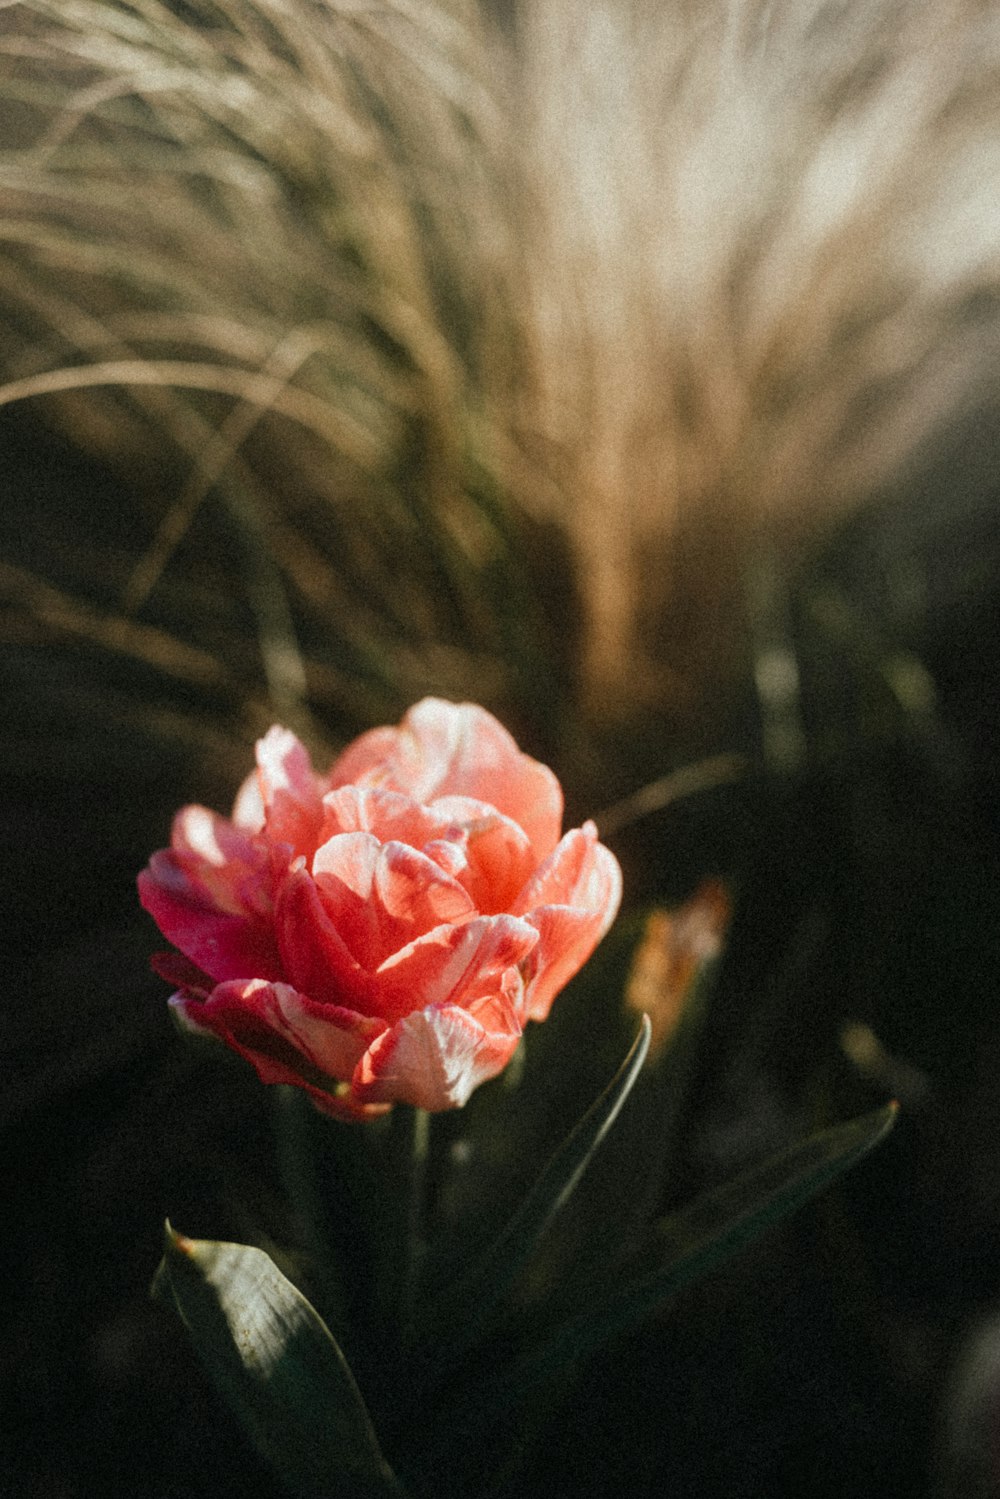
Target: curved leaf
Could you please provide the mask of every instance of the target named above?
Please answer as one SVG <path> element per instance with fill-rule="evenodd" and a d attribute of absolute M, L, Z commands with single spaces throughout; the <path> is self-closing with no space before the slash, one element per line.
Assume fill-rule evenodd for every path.
<path fill-rule="evenodd" d="M 155 1295 L 175 1305 L 211 1378 L 258 1448 L 293 1493 L 308 1499 L 331 1499 L 340 1493 L 372 1499 L 399 1499 L 403 1491 L 383 1458 L 364 1402 L 342 1352 L 315 1310 L 262 1250 L 234 1243 L 190 1240 L 166 1224 L 166 1253 L 153 1286 Z"/>
<path fill-rule="evenodd" d="M 662 1222 L 655 1231 L 654 1243 L 656 1266 L 603 1299 L 593 1299 L 585 1310 L 561 1325 L 543 1343 L 512 1362 L 493 1382 L 476 1390 L 479 1409 L 491 1409 L 497 1401 L 515 1403 L 539 1385 L 658 1309 L 683 1287 L 703 1275 L 817 1194 L 882 1140 L 895 1122 L 899 1106 L 893 1102 L 879 1110 L 811 1136 L 752 1168 Z"/>

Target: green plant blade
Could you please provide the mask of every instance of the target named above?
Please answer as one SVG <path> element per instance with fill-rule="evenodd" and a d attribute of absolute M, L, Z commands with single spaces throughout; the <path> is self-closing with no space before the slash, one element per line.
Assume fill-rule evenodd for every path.
<path fill-rule="evenodd" d="M 175 1305 L 210 1376 L 258 1448 L 293 1494 L 309 1499 L 332 1499 L 339 1494 L 375 1499 L 401 1499 L 403 1491 L 382 1456 L 370 1418 L 346 1360 L 319 1315 L 262 1250 L 234 1243 L 189 1240 L 166 1225 L 166 1252 L 153 1286 L 154 1295 Z"/>
<path fill-rule="evenodd" d="M 655 1268 L 631 1280 L 623 1289 L 589 1303 L 588 1308 L 557 1328 L 543 1343 L 512 1362 L 488 1389 L 476 1391 L 480 1408 L 491 1409 L 498 1403 L 515 1403 L 541 1384 L 655 1311 L 681 1289 L 709 1271 L 816 1195 L 881 1141 L 893 1126 L 899 1107 L 892 1103 L 877 1111 L 811 1136 L 752 1168 L 660 1223 L 654 1233 Z"/>
<path fill-rule="evenodd" d="M 651 1025 L 644 1014 L 636 1039 L 614 1077 L 558 1148 L 511 1219 L 480 1262 L 458 1286 L 449 1291 L 442 1308 L 435 1308 L 441 1321 L 430 1325 L 429 1337 L 442 1339 L 446 1356 L 453 1358 L 470 1346 L 490 1321 L 491 1315 L 578 1184 L 594 1154 L 614 1122 L 641 1069 L 650 1045 Z"/>
<path fill-rule="evenodd" d="M 798 1209 L 866 1155 L 890 1132 L 898 1115 L 898 1105 L 893 1102 L 877 1110 L 818 1133 L 783 1150 L 664 1220 L 657 1226 L 656 1237 L 666 1251 L 661 1267 L 637 1283 L 661 1299 L 663 1290 L 670 1294 L 713 1268 L 725 1258 Z"/>

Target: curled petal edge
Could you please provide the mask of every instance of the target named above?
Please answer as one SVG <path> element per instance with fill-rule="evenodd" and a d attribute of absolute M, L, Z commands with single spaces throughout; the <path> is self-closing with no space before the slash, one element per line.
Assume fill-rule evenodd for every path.
<path fill-rule="evenodd" d="M 622 898 L 622 873 L 616 857 L 597 840 L 593 824 L 567 834 L 550 859 L 551 869 L 543 868 L 522 893 L 517 906 L 521 907 L 534 896 L 545 903 L 532 904 L 522 917 L 538 931 L 540 939 L 523 966 L 526 986 L 525 1015 L 532 1020 L 545 1021 L 557 995 L 584 965 L 613 922 Z M 565 891 L 563 900 L 544 899 Z"/>
<path fill-rule="evenodd" d="M 252 1065 L 263 1084 L 289 1084 L 304 1089 L 321 1111 L 343 1119 L 366 1119 L 387 1109 L 376 1100 L 366 1101 L 354 1097 L 350 1082 L 369 1045 L 386 1029 L 385 1023 L 342 1007 L 318 1004 L 286 984 L 252 980 L 219 984 L 204 1001 L 188 991 L 180 991 L 169 1000 L 177 1019 L 187 1030 L 220 1039 Z"/>
<path fill-rule="evenodd" d="M 477 1086 L 504 1070 L 521 1038 L 521 1027 L 512 1007 L 497 996 L 489 1005 L 489 1013 L 451 1006 L 431 1007 L 408 1015 L 372 1043 L 359 1064 L 354 1081 L 354 1094 L 360 1102 L 404 1103 L 435 1112 L 463 1106 Z"/>

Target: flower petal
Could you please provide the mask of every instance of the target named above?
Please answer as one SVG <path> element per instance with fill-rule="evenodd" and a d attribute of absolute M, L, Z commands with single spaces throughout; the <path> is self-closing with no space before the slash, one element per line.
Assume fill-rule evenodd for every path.
<path fill-rule="evenodd" d="M 528 836 L 520 825 L 485 802 L 462 796 L 448 796 L 434 800 L 430 808 L 445 827 L 461 830 L 465 851 L 466 868 L 457 875 L 478 910 L 484 914 L 493 914 L 509 910 L 534 869 L 537 861 Z"/>
<path fill-rule="evenodd" d="M 260 833 L 265 827 L 265 811 L 261 793 L 259 773 L 256 768 L 243 780 L 234 801 L 231 820 L 235 826 L 248 833 Z"/>
<path fill-rule="evenodd" d="M 449 875 L 460 876 L 468 867 L 465 853 L 466 831 L 452 820 L 400 793 L 369 786 L 348 785 L 333 790 L 324 797 L 324 824 L 320 839 L 323 843 L 336 834 L 358 831 L 370 832 L 382 842 L 397 841 L 422 851 Z"/>
<path fill-rule="evenodd" d="M 427 842 L 443 835 L 449 823 L 407 795 L 373 786 L 346 785 L 333 789 L 323 797 L 324 816 L 322 842 L 340 833 L 363 832 L 372 833 L 380 842 L 397 841 L 422 849 Z"/>
<path fill-rule="evenodd" d="M 473 704 L 458 705 L 428 697 L 409 710 L 398 729 L 379 729 L 361 737 L 342 754 L 330 773 L 331 786 L 359 783 L 399 791 L 424 804 L 445 796 L 467 796 L 489 804 L 524 828 L 537 861 L 549 855 L 559 839 L 563 802 L 560 784 L 550 769 L 522 753 L 508 731 L 487 711 Z"/>
<path fill-rule="evenodd" d="M 397 727 L 381 726 L 360 735 L 348 745 L 334 763 L 328 778 L 330 788 L 334 789 L 342 786 L 355 784 L 394 790 L 408 790 L 393 781 L 389 769 L 392 763 L 400 731 Z"/>
<path fill-rule="evenodd" d="M 265 843 L 203 807 L 190 806 L 179 812 L 174 822 L 171 848 L 152 855 L 148 868 L 138 876 L 139 898 L 166 938 L 215 981 L 252 976 L 276 978 L 282 975 L 270 917 L 276 880 L 272 852 Z"/>
<path fill-rule="evenodd" d="M 408 796 L 378 787 L 350 785 L 334 789 L 324 797 L 323 841 L 336 834 L 358 831 L 370 832 L 382 842 L 398 841 L 422 852 L 462 883 L 478 910 L 491 914 L 508 909 L 538 862 L 527 836 L 519 824 L 487 802 L 466 796 L 449 795 L 424 806 Z"/>
<path fill-rule="evenodd" d="M 511 908 L 514 914 L 520 915 L 542 905 L 565 904 L 605 913 L 608 928 L 617 912 L 622 892 L 622 878 L 617 859 L 606 847 L 598 842 L 595 823 L 588 821 L 580 828 L 568 832 L 519 893 Z"/>
<path fill-rule="evenodd" d="M 481 1000 L 504 993 L 521 1015 L 522 994 L 519 969 L 538 941 L 537 929 L 527 921 L 504 915 L 476 918 L 460 926 L 444 925 L 424 934 L 385 962 L 374 976 L 376 991 L 373 1011 L 392 1023 L 409 1013 L 429 1006 L 462 1005 L 468 1008 Z"/>
<path fill-rule="evenodd" d="M 323 1004 L 345 1005 L 362 1014 L 371 1015 L 372 984 L 369 976 L 357 961 L 330 919 L 312 878 L 302 866 L 291 871 L 279 890 L 275 916 L 277 940 L 285 978 L 297 989 Z"/>
<path fill-rule="evenodd" d="M 444 923 L 463 922 L 475 913 L 468 892 L 434 861 L 418 851 L 398 842 L 381 843 L 369 832 L 336 835 L 318 850 L 313 862 L 313 873 L 325 910 L 348 948 L 365 969 L 372 971 L 424 933 Z"/>
<path fill-rule="evenodd" d="M 323 819 L 320 782 L 312 768 L 308 752 L 292 732 L 274 725 L 256 745 L 259 792 L 264 811 L 266 836 L 273 842 L 290 844 L 294 855 L 311 855 L 316 847 Z M 237 805 L 244 804 L 247 817 L 251 811 L 249 794 L 241 794 Z"/>
<path fill-rule="evenodd" d="M 513 909 L 538 930 L 539 940 L 523 968 L 526 984 L 525 1012 L 531 1019 L 544 1020 L 556 995 L 584 964 L 613 921 L 622 897 L 622 872 L 613 854 L 598 841 L 594 823 L 570 832 L 522 891 Z"/>
<path fill-rule="evenodd" d="M 176 950 L 151 954 L 150 965 L 153 971 L 176 989 L 197 998 L 205 999 L 215 986 L 214 980 Z"/>
<path fill-rule="evenodd" d="M 402 1102 L 434 1112 L 463 1106 L 478 1085 L 503 1070 L 517 1046 L 522 1030 L 509 1008 L 504 1022 L 490 1029 L 481 1017 L 454 1006 L 424 1008 L 407 1016 L 373 1043 L 360 1063 L 354 1081 L 353 1095 L 363 1102 Z"/>
<path fill-rule="evenodd" d="M 291 1084 L 305 1089 L 324 1111 L 358 1118 L 358 1101 L 350 1099 L 347 1086 L 366 1050 L 385 1028 L 382 1022 L 356 1014 L 347 1008 L 317 1004 L 287 984 L 252 981 L 220 983 L 204 1001 L 184 991 L 170 1000 L 180 1021 L 189 1029 L 221 1039 L 253 1065 L 262 1082 Z"/>

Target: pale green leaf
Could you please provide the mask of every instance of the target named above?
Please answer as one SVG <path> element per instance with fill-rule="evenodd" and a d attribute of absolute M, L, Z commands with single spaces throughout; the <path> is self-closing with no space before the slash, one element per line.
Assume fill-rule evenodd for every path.
<path fill-rule="evenodd" d="M 365 1404 L 342 1352 L 316 1311 L 262 1250 L 234 1243 L 191 1240 L 166 1226 L 166 1253 L 154 1283 L 154 1294 L 173 1303 L 186 1326 L 206 1370 L 263 1456 L 270 1462 L 292 1493 L 307 1499 L 332 1499 L 341 1494 L 356 1499 L 400 1499 L 402 1490 L 381 1453 Z"/>

